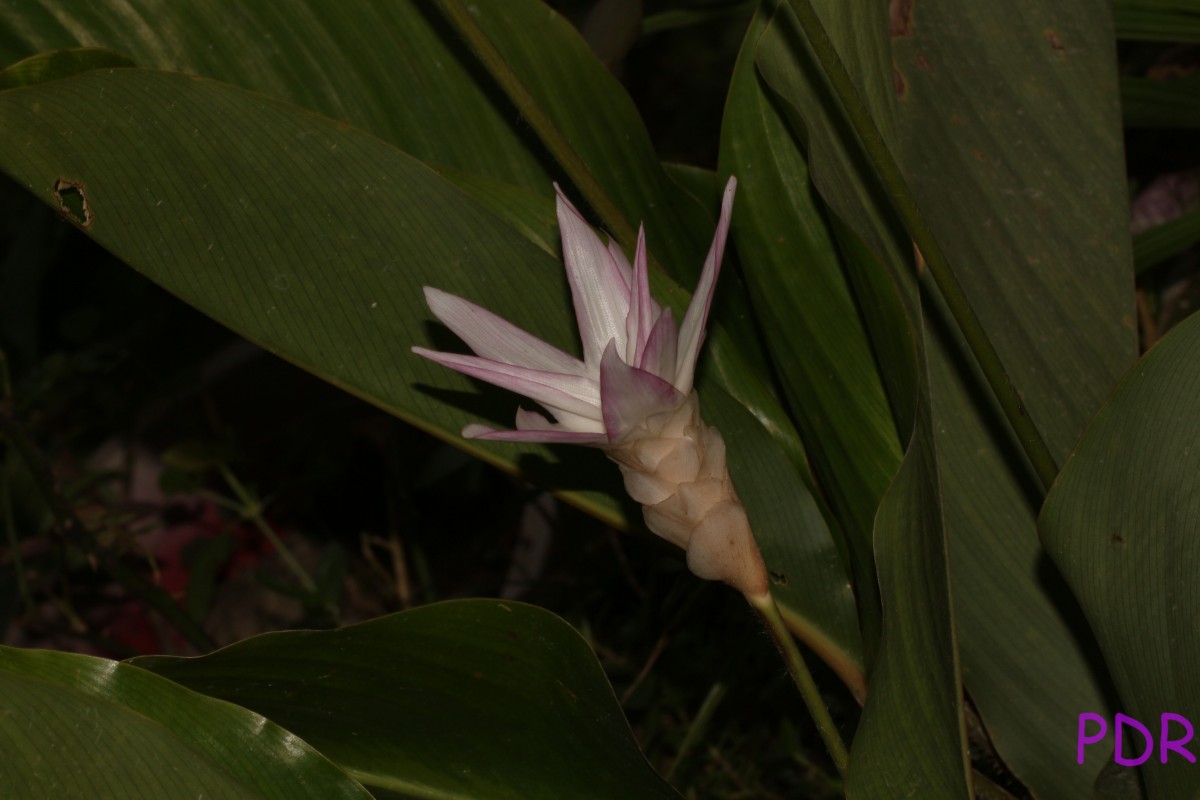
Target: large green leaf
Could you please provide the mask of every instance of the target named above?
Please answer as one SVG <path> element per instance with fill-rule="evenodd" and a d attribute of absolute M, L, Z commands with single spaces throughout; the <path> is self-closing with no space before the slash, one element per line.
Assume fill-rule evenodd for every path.
<path fill-rule="evenodd" d="M 212 81 L 141 70 L 98 72 L 0 94 L 1 168 L 48 203 L 67 210 L 72 195 L 88 203 L 87 235 L 170 291 L 237 332 L 356 395 L 448 438 L 479 417 L 510 425 L 514 402 L 501 392 L 469 393 L 473 384 L 411 354 L 409 348 L 438 334 L 428 323 L 420 287 L 428 284 L 475 299 L 548 339 L 570 347 L 576 338 L 560 263 L 419 162 L 383 142 L 343 124 Z M 466 444 L 477 455 L 506 468 L 535 452 L 521 467 L 555 486 L 546 448 L 491 447 Z M 613 481 L 583 485 L 575 500 L 615 521 L 616 507 L 606 491 Z M 452 336 L 433 340 L 453 346 Z"/>
<path fill-rule="evenodd" d="M 1193 316 L 1173 330 L 1138 362 L 1089 425 L 1047 499 L 1040 522 L 1043 542 L 1074 590 L 1099 640 L 1125 710 L 1153 732 L 1156 748 L 1142 770 L 1150 798 L 1196 797 L 1200 790 L 1200 771 L 1182 756 L 1168 752 L 1167 764 L 1159 762 L 1160 714 L 1175 713 L 1194 722 L 1200 717 L 1200 682 L 1196 678 L 1200 656 L 1200 596 L 1194 586 L 1200 570 L 1200 416 L 1200 318 Z M 1129 756 L 1140 754 L 1144 744 L 1136 733 L 1127 732 Z M 1090 764 L 1107 755 L 1093 747 L 1087 757 Z M 1172 738 L 1183 738 L 1180 722 L 1171 724 Z"/>
<path fill-rule="evenodd" d="M 424 798 L 598 798 L 675 798 L 679 797 L 652 769 L 641 754 L 594 654 L 574 630 L 546 610 L 522 604 L 492 600 L 461 600 L 424 607 L 332 631 L 293 631 L 260 635 L 200 658 L 139 657 L 135 663 L 197 691 L 253 709 L 309 740 L 327 756 L 365 784 Z"/>
<path fill-rule="evenodd" d="M 508 427 L 518 401 L 501 390 L 475 391 L 477 384 L 409 353 L 413 344 L 461 347 L 425 310 L 421 287 L 429 284 L 473 299 L 564 348 L 578 347 L 562 266 L 538 239 L 540 201 L 521 190 L 486 184 L 494 206 L 506 206 L 505 218 L 495 216 L 428 168 L 378 139 L 316 115 L 214 82 L 166 73 L 126 70 L 92 74 L 0 94 L 0 167 L 52 205 L 87 199 L 87 233 L 135 268 L 210 316 L 294 363 L 509 470 L 518 468 L 601 517 L 620 523 L 619 474 L 595 452 L 461 441 L 458 431 L 480 418 Z M 804 548 L 770 544 L 795 537 L 794 521 L 776 515 L 777 496 L 812 502 L 802 478 L 792 463 L 756 481 L 739 480 L 739 487 L 767 550 L 783 553 L 833 550 L 825 528 L 810 528 Z M 835 573 L 826 580 L 798 580 L 783 600 L 795 622 L 827 638 L 849 663 L 858 663 L 856 632 L 845 624 L 849 598 L 843 579 Z M 739 430 L 762 421 L 735 402 L 706 413 L 717 428 Z M 690 298 L 660 273 L 653 278 L 656 294 L 680 313 Z M 802 574 L 809 568 L 782 555 L 771 567 L 785 574 Z M 699 381 L 702 395 L 719 388 L 711 372 Z M 758 435 L 756 448 L 775 448 L 774 441 Z M 750 464 L 757 454 L 741 448 Z"/>
<path fill-rule="evenodd" d="M 739 175 L 739 208 L 732 225 L 733 236 L 765 337 L 818 480 L 852 532 L 846 537 L 856 588 L 864 594 L 863 614 L 871 615 L 877 604 L 870 533 L 875 509 L 900 463 L 900 443 L 879 374 L 819 201 L 814 196 L 803 153 L 759 80 L 753 60 L 767 17 L 758 13 L 746 34 L 727 102 L 722 134 L 721 170 Z M 878 622 L 868 620 L 863 627 L 877 631 Z"/>
<path fill-rule="evenodd" d="M 918 368 L 917 344 L 905 313 L 916 314 L 915 303 L 907 309 L 891 279 L 871 253 L 856 249 L 848 257 L 880 274 L 858 276 L 867 310 L 879 313 L 872 321 L 898 357 L 891 366 L 893 391 L 908 393 L 895 405 L 910 410 L 896 414 L 910 442 L 902 467 L 898 465 L 896 430 L 840 267 L 839 256 L 806 180 L 808 170 L 800 147 L 759 88 L 754 72 L 737 72 L 726 127 L 725 156 L 754 168 L 748 173 L 764 194 L 751 206 L 757 213 L 738 241 L 767 263 L 746 266 L 763 283 L 755 298 L 761 308 L 770 308 L 774 295 L 793 291 L 771 319 L 780 334 L 802 330 L 806 336 L 775 342 L 773 353 L 794 394 L 808 393 L 811 402 L 796 405 L 796 417 L 812 416 L 801 428 L 829 450 L 845 447 L 849 457 L 844 460 L 832 452 L 817 473 L 824 481 L 844 480 L 841 511 L 863 539 L 856 556 L 877 565 L 879 596 L 867 595 L 867 602 L 880 604 L 882 627 L 862 720 L 854 741 L 847 783 L 849 797 L 969 797 L 968 771 L 960 704 L 962 692 L 954 640 L 946 551 L 924 367 Z M 879 224 L 879 236 L 889 236 L 886 219 L 872 218 L 869 206 L 847 209 Z M 761 18 L 751 25 L 748 40 L 754 48 L 765 23 Z M 876 397 L 855 403 L 850 397 L 855 385 Z M 875 588 L 876 574 L 867 570 L 864 589 Z M 833 386 L 803 386 L 804 380 Z M 847 417 L 832 425 L 829 415 Z M 851 479 L 857 473 L 873 480 Z"/>
<path fill-rule="evenodd" d="M 896 3 L 891 21 L 855 4 L 819 2 L 816 7 L 893 156 L 899 161 L 912 199 L 948 257 L 1036 423 L 1060 459 L 1135 350 L 1131 303 L 1129 255 L 1115 82 L 1097 82 L 1096 74 L 1114 75 L 1110 28 L 1102 10 L 1034 2 L 989 4 L 965 15 L 957 4 L 936 1 L 919 7 Z M 1047 566 L 1034 533 L 1039 494 L 1012 435 L 939 301 L 924 302 L 932 400 L 965 679 L 1000 753 L 1034 791 L 1045 797 L 1084 796 L 1095 775 L 1071 768 L 1071 742 L 1061 736 L 1081 710 L 1103 708 L 1100 682 L 1086 656 L 1089 635 L 1060 579 Z M 788 11 L 762 41 L 758 66 L 806 127 L 814 180 L 826 200 L 903 276 L 900 244 L 887 242 L 889 222 L 871 211 L 874 180 L 843 137 L 849 128 L 838 120 L 842 103 L 802 43 Z M 1091 188 L 1087 207 L 1076 202 L 1080 185 Z M 1068 23 L 1047 27 L 1049 17 Z"/>
<path fill-rule="evenodd" d="M 431 3 L 414 0 L 336 5 L 316 0 L 293 2 L 285 8 L 226 0 L 196 0 L 165 5 L 154 0 L 78 4 L 72 0 L 33 0 L 8 10 L 0 24 L 0 64 L 54 48 L 101 47 L 128 54 L 141 66 L 197 73 L 258 91 L 345 121 L 390 142 L 425 163 L 454 174 L 511 184 L 552 199 L 551 178 L 559 174 L 518 114 Z M 682 284 L 692 286 L 712 236 L 713 219 L 708 210 L 666 176 L 632 101 L 572 27 L 538 0 L 487 0 L 470 4 L 473 14 L 545 113 L 559 128 L 632 227 L 645 220 L 651 256 Z M 735 279 L 724 281 L 705 358 L 708 368 L 764 423 L 798 465 L 805 459 L 798 437 L 772 392 L 746 299 Z M 470 194 L 482 184 L 465 178 L 456 182 Z"/>
<path fill-rule="evenodd" d="M 0 24 L 0 65 L 50 50 L 93 46 L 126 54 L 141 66 L 199 74 L 258 91 L 347 122 L 395 144 L 422 161 L 489 176 L 544 191 L 552 180 L 541 159 L 536 141 L 513 125 L 513 116 L 502 97 L 481 76 L 467 50 L 448 35 L 447 27 L 428 4 L 413 2 L 358 2 L 347 6 L 312 0 L 279 5 L 221 0 L 196 0 L 166 4 L 152 0 L 77 3 L 70 0 L 26 0 L 7 6 Z"/>
<path fill-rule="evenodd" d="M 902 465 L 878 509 L 874 539 L 883 616 L 878 660 L 870 678 L 870 691 L 853 745 L 847 783 L 847 797 L 856 800 L 889 800 L 898 796 L 969 800 L 973 797 L 962 704 L 962 685 L 953 618 L 947 546 L 928 393 L 928 379 L 922 370 L 915 378 L 919 389 L 913 433 Z"/>
<path fill-rule="evenodd" d="M 298 737 L 252 712 L 200 695 L 141 669 L 107 660 L 71 654 L 0 647 L 0 795 L 27 800 L 57 800 L 111 798 L 158 800 L 171 797 L 274 798 L 278 800 L 344 798 L 370 799 L 369 793 Z"/>

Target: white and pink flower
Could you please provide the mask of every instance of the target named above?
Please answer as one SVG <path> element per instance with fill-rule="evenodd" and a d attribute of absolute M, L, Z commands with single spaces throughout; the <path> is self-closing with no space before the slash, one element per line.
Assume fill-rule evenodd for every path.
<path fill-rule="evenodd" d="M 474 350 L 474 356 L 445 353 L 414 346 L 413 352 L 462 373 L 518 393 L 538 403 L 554 417 L 519 408 L 515 430 L 498 430 L 474 423 L 463 430 L 464 437 L 519 442 L 583 444 L 602 448 L 621 468 L 629 495 L 642 504 L 648 528 L 687 550 L 689 567 L 700 577 L 723 580 L 750 595 L 767 592 L 765 569 L 727 472 L 723 439 L 701 421 L 693 380 L 728 233 L 737 181 L 731 177 L 725 190 L 716 232 L 691 302 L 678 329 L 670 309 L 661 308 L 650 294 L 644 229 L 640 230 L 632 266 L 614 240 L 605 245 L 556 185 L 563 254 L 583 348 L 582 361 L 541 340 L 478 305 L 428 286 L 424 291 L 431 312 Z"/>

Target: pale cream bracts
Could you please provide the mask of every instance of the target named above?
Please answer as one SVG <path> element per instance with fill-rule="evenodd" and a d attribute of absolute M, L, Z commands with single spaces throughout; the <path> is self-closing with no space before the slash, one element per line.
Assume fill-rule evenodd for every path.
<path fill-rule="evenodd" d="M 700 578 L 722 581 L 750 596 L 761 596 L 768 592 L 767 574 L 745 512 L 728 475 L 725 444 L 717 429 L 706 426 L 700 416 L 697 395 L 693 390 L 677 408 L 648 416 L 620 441 L 605 448 L 607 455 L 619 465 L 628 494 L 642 506 L 646 526 L 654 533 L 686 550 L 688 568 Z"/>

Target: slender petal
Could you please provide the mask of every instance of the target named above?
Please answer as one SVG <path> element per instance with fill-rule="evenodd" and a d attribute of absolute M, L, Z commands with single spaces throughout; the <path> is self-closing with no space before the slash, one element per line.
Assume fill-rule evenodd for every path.
<path fill-rule="evenodd" d="M 414 346 L 413 352 L 459 372 L 516 392 L 540 403 L 552 411 L 562 409 L 595 420 L 600 404 L 598 382 L 588 378 L 536 370 L 477 357 L 432 351 Z"/>
<path fill-rule="evenodd" d="M 610 343 L 606 349 L 600 365 L 600 380 L 603 420 L 610 440 L 615 443 L 647 417 L 679 406 L 686 399 L 671 384 L 655 375 L 627 364 L 620 358 L 615 343 Z"/>
<path fill-rule="evenodd" d="M 628 340 L 626 346 L 624 357 L 626 363 L 641 367 L 646 344 L 660 309 L 651 296 L 648 280 L 648 271 L 644 227 L 639 229 L 633 269 L 633 282 L 631 287 L 629 309 L 626 328 Z"/>
<path fill-rule="evenodd" d="M 724 191 L 721 213 L 716 232 L 691 302 L 680 327 L 678 341 L 677 371 L 674 384 L 677 389 L 685 394 L 691 391 L 694 376 L 695 365 L 702 341 L 716 283 L 719 273 L 729 227 L 733 201 L 736 188 L 736 178 L 731 176 Z"/>
<path fill-rule="evenodd" d="M 551 422 L 542 414 L 522 408 L 518 408 L 515 421 L 515 426 L 518 431 L 566 431 L 598 435 L 603 438 L 605 434 L 605 429 L 602 422 L 572 415 L 566 415 L 565 419 L 561 412 L 556 418 L 558 422 Z"/>
<path fill-rule="evenodd" d="M 462 435 L 466 438 L 493 441 L 504 441 L 520 443 L 542 443 L 591 444 L 605 444 L 608 438 L 603 434 L 566 431 L 527 431 L 499 430 L 478 424 L 472 424 L 463 429 Z"/>
<path fill-rule="evenodd" d="M 622 276 L 628 293 L 632 280 L 632 268 L 627 258 L 616 240 L 610 238 L 607 244 L 608 251 Z"/>
<path fill-rule="evenodd" d="M 625 328 L 629 302 L 628 282 L 605 245 L 556 185 L 558 196 L 557 208 L 565 264 L 584 351 L 584 362 L 593 369 L 597 366 L 609 341 L 617 341 L 620 352 L 624 352 L 626 337 Z"/>
<path fill-rule="evenodd" d="M 458 336 L 480 357 L 512 365 L 517 365 L 544 371 L 587 376 L 587 367 L 583 362 L 543 341 L 484 308 L 466 300 L 431 287 L 425 287 L 424 291 L 427 303 L 432 313 Z"/>
<path fill-rule="evenodd" d="M 668 380 L 672 380 L 676 372 L 677 346 L 677 331 L 673 318 L 672 311 L 668 308 L 661 311 L 650 333 L 640 362 L 636 366 Z"/>

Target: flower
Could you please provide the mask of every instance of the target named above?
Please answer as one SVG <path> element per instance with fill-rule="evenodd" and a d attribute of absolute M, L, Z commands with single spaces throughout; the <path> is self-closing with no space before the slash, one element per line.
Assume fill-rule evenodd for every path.
<path fill-rule="evenodd" d="M 646 524 L 653 532 L 687 550 L 689 568 L 700 577 L 723 580 L 753 596 L 767 593 L 766 573 L 743 508 L 729 479 L 721 434 L 703 423 L 692 383 L 729 228 L 737 179 L 731 177 L 725 189 L 719 222 L 695 292 L 681 325 L 676 327 L 671 310 L 660 307 L 650 294 L 644 229 L 640 229 L 632 266 L 614 240 L 605 245 L 557 186 L 557 211 L 565 263 L 583 348 L 581 361 L 471 302 L 430 287 L 423 289 L 431 312 L 474 350 L 474 356 L 445 353 L 414 346 L 413 352 L 462 373 L 517 392 L 541 404 L 553 417 L 518 408 L 515 430 L 498 430 L 473 423 L 462 432 L 468 438 L 521 442 L 582 444 L 599 447 L 620 466 L 629 495 L 643 506 Z"/>

